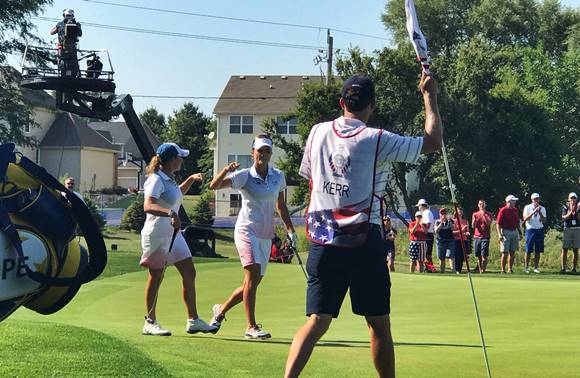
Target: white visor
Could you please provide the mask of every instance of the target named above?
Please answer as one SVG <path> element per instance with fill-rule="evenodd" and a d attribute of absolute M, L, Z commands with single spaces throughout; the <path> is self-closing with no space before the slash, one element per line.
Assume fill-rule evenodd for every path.
<path fill-rule="evenodd" d="M 270 147 L 271 151 L 273 148 L 272 142 L 270 139 L 266 138 L 255 138 L 253 145 L 253 147 L 255 150 L 259 150 L 261 147 L 266 146 Z"/>

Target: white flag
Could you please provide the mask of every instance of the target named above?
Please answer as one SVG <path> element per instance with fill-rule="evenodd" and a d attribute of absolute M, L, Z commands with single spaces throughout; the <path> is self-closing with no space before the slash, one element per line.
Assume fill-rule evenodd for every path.
<path fill-rule="evenodd" d="M 413 0 L 405 0 L 406 22 L 406 26 L 418 58 L 423 67 L 425 74 L 429 75 L 430 73 L 429 68 L 430 60 L 427 47 L 427 42 L 420 28 L 415 9 Z"/>

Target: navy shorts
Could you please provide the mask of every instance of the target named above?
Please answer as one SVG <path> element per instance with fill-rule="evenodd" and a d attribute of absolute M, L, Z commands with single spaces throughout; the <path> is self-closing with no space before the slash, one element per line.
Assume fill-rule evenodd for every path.
<path fill-rule="evenodd" d="M 444 240 L 438 239 L 437 242 L 437 256 L 439 260 L 443 260 L 446 258 L 453 258 L 454 256 L 454 251 L 455 245 L 454 240 Z"/>
<path fill-rule="evenodd" d="M 386 255 L 382 237 L 378 228 L 372 227 L 365 244 L 355 248 L 344 248 L 332 246 L 327 246 L 311 243 L 306 269 L 309 275 L 307 292 L 306 315 L 317 314 L 331 314 L 334 318 L 338 317 L 342 303 L 348 290 L 349 290 L 353 314 L 367 316 L 378 316 L 390 314 L 390 279 L 388 269 L 385 263 Z"/>
<path fill-rule="evenodd" d="M 479 257 L 481 256 L 485 257 L 489 256 L 489 239 L 483 238 L 474 238 L 474 246 L 475 256 Z"/>
<path fill-rule="evenodd" d="M 525 234 L 525 249 L 526 253 L 534 253 L 532 252 L 540 253 L 544 253 L 544 229 L 543 228 L 539 229 L 526 229 Z"/>

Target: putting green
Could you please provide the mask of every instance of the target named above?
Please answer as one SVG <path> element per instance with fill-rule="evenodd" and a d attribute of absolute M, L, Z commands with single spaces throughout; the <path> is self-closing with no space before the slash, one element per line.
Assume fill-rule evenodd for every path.
<path fill-rule="evenodd" d="M 182 302 L 179 277 L 174 268 L 169 268 L 159 296 L 158 317 L 163 326 L 173 331 L 172 337 L 152 337 L 140 335 L 143 319 L 143 290 L 146 272 L 137 272 L 101 279 L 84 286 L 71 304 L 57 314 L 42 316 L 22 308 L 0 325 L 0 376 L 67 376 L 133 375 L 138 376 L 264 377 L 281 376 L 292 336 L 304 321 L 305 280 L 298 266 L 271 264 L 259 290 L 257 308 L 258 321 L 274 336 L 270 341 L 247 341 L 242 337 L 245 326 L 242 306 L 233 309 L 217 335 L 189 335 L 185 333 L 185 310 Z M 580 302 L 577 298 L 580 286 L 579 280 L 511 278 L 474 276 L 493 375 L 499 377 L 567 377 L 578 375 L 577 347 L 580 343 Z M 416 275 L 393 273 L 392 324 L 396 347 L 397 375 L 401 377 L 485 377 L 485 370 L 469 287 L 466 276 Z M 346 300 L 340 315 L 315 351 L 303 377 L 335 377 L 374 376 L 364 318 L 350 314 L 350 303 Z M 211 306 L 224 300 L 241 281 L 242 273 L 238 262 L 197 263 L 198 307 L 203 318 L 209 320 Z"/>

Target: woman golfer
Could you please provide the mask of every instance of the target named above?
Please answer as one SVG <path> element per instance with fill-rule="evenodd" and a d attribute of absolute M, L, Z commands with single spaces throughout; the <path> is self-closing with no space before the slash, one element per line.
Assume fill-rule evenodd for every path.
<path fill-rule="evenodd" d="M 286 227 L 290 239 L 295 247 L 296 241 L 296 235 L 285 202 L 284 191 L 286 184 L 284 173 L 268 164 L 272 155 L 272 140 L 266 135 L 262 134 L 255 137 L 251 151 L 254 162 L 252 167 L 236 171 L 239 166 L 237 162 L 230 163 L 216 175 L 210 184 L 210 188 L 215 189 L 230 187 L 240 191 L 242 198 L 242 206 L 235 227 L 235 243 L 244 271 L 244 277 L 242 285 L 234 290 L 229 298 L 222 304 L 215 304 L 212 309 L 213 317 L 209 325 L 220 327 L 226 313 L 237 304 L 243 301 L 247 320 L 247 328 L 244 336 L 249 339 L 264 339 L 272 337 L 269 333 L 262 329 L 255 319 L 255 311 L 257 287 L 265 273 L 271 250 L 271 245 L 274 234 L 274 209 L 275 207 Z"/>
<path fill-rule="evenodd" d="M 144 184 L 144 210 L 147 214 L 145 223 L 141 233 L 142 248 L 143 252 L 140 265 L 149 269 L 149 273 L 145 291 L 146 309 L 147 313 L 142 333 L 146 335 L 153 335 L 166 336 L 171 335 L 170 331 L 162 328 L 156 318 L 156 303 L 158 291 L 163 278 L 165 267 L 174 264 L 182 277 L 183 297 L 189 317 L 186 324 L 186 332 L 191 333 L 204 332 L 217 332 L 217 327 L 211 326 L 198 317 L 196 306 L 195 279 L 195 270 L 189 249 L 180 231 L 180 220 L 177 213 L 180 207 L 184 193 L 186 193 L 194 182 L 200 182 L 204 179 L 201 173 L 197 173 L 190 176 L 178 186 L 174 179 L 174 173 L 180 170 L 183 158 L 189 156 L 189 151 L 182 149 L 175 143 L 164 143 L 159 146 L 156 155 L 151 160 L 147 168 L 148 177 Z M 174 231 L 175 237 L 172 245 Z"/>

